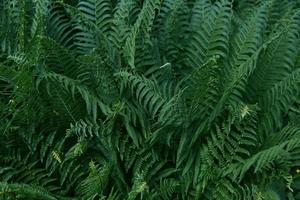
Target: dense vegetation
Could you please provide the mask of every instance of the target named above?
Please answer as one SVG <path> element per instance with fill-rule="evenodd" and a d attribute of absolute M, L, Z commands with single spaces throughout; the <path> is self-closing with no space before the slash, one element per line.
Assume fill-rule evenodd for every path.
<path fill-rule="evenodd" d="M 160 200 L 178 200 L 182 199 L 219 200 L 286 200 L 300 199 L 300 3 L 295 0 L 82 0 L 75 1 L 28 0 L 0 0 L 0 199 L 59 200 L 75 199 L 92 200 Z"/>

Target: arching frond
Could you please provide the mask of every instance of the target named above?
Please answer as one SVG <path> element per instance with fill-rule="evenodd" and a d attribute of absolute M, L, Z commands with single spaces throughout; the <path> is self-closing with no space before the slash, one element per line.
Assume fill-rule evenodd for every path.
<path fill-rule="evenodd" d="M 138 34 L 144 34 L 144 37 L 150 37 L 149 35 L 150 33 L 154 18 L 156 9 L 159 9 L 160 4 L 160 0 L 146 0 L 146 1 L 134 25 L 133 26 L 131 31 L 126 39 L 124 49 L 124 54 L 127 60 L 130 67 L 134 69 L 134 63 L 135 63 L 134 59 L 135 55 L 135 41 Z"/>

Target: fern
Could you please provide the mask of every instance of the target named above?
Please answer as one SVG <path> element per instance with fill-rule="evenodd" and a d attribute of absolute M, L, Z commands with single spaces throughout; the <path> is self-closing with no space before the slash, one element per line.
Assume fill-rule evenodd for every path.
<path fill-rule="evenodd" d="M 275 199 L 299 199 L 300 139 L 299 117 L 300 110 L 299 91 L 299 67 L 300 61 L 299 42 L 299 2 L 291 0 L 149 0 L 142 1 L 128 0 L 67 0 L 63 1 L 3 0 L 0 4 L 0 129 L 0 199 L 56 199 L 124 200 L 147 199 L 152 200 L 183 199 L 224 200 Z"/>
<path fill-rule="evenodd" d="M 134 60 L 135 54 L 135 41 L 140 29 L 145 36 L 146 37 L 150 37 L 148 36 L 147 36 L 151 30 L 151 26 L 153 23 L 154 18 L 155 10 L 159 8 L 160 2 L 160 0 L 156 0 L 152 1 L 146 1 L 144 6 L 143 7 L 143 8 L 139 14 L 139 16 L 133 26 L 132 30 L 126 39 L 124 49 L 124 53 L 128 61 L 129 66 L 134 69 L 135 64 Z"/>
<path fill-rule="evenodd" d="M 109 173 L 109 169 L 105 165 L 102 170 L 98 170 L 96 165 L 92 162 L 90 162 L 90 173 L 88 177 L 82 182 L 80 193 L 82 194 L 84 199 L 94 199 L 96 196 L 97 195 L 101 197 L 103 195 L 102 192 L 103 191 L 108 178 Z"/>
<path fill-rule="evenodd" d="M 57 199 L 57 198 L 49 194 L 48 193 L 48 192 L 40 188 L 26 185 L 18 184 L 12 184 L 2 183 L 0 184 L 1 192 L 1 196 L 5 199 L 15 198 L 16 199 L 29 199 L 27 198 L 36 199 L 49 200 L 53 200 Z"/>
<path fill-rule="evenodd" d="M 193 34 L 192 38 L 189 43 L 190 46 L 187 49 L 187 57 L 190 59 L 186 62 L 188 66 L 199 67 L 204 63 L 212 56 L 216 56 L 217 55 L 221 57 L 225 57 L 227 53 L 228 47 L 229 24 L 231 19 L 231 4 L 225 1 L 218 2 L 217 0 L 216 5 L 213 5 L 209 13 L 205 13 L 207 18 L 201 27 L 190 27 L 195 28 L 195 32 Z M 195 14 L 192 18 L 192 20 L 196 20 L 198 18 L 198 14 Z M 197 7 L 193 9 L 196 12 Z"/>
<path fill-rule="evenodd" d="M 86 87 L 82 85 L 77 81 L 61 75 L 53 73 L 45 73 L 45 72 L 40 76 L 40 80 L 37 83 L 37 87 L 42 80 L 43 79 L 48 79 L 52 80 L 57 81 L 61 84 L 63 88 L 70 92 L 73 98 L 75 98 L 75 92 L 79 92 L 83 99 L 85 100 L 86 104 L 86 108 L 89 114 L 92 114 L 94 120 L 96 120 L 97 116 L 97 107 L 99 106 L 101 110 L 105 113 L 109 112 L 109 108 L 104 105 L 100 99 L 96 96 L 90 93 Z"/>
<path fill-rule="evenodd" d="M 120 89 L 125 89 L 128 84 L 131 90 L 132 94 L 136 94 L 135 97 L 138 101 L 149 113 L 152 117 L 155 117 L 163 105 L 167 103 L 167 102 L 164 98 L 159 92 L 157 87 L 156 86 L 155 82 L 152 81 L 142 77 L 132 75 L 132 74 L 125 72 L 121 72 L 119 75 L 125 79 L 124 84 L 124 86 Z"/>

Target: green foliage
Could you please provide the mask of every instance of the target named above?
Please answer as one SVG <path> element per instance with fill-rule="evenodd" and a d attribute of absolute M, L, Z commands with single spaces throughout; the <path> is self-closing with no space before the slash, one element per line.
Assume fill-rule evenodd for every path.
<path fill-rule="evenodd" d="M 124 200 L 144 199 L 148 200 L 188 199 L 215 200 L 283 199 L 292 200 L 300 199 L 300 95 L 299 91 L 300 81 L 300 1 L 288 0 L 71 0 L 1 0 L 0 5 L 0 131 L 0 199 L 32 200 Z"/>

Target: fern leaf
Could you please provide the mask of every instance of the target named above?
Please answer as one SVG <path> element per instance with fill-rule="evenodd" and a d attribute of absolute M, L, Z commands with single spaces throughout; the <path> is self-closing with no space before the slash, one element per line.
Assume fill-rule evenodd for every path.
<path fill-rule="evenodd" d="M 136 38 L 140 31 L 146 35 L 149 35 L 153 23 L 155 11 L 159 8 L 160 4 L 160 0 L 155 0 L 153 1 L 147 0 L 144 5 L 143 8 L 139 14 L 138 18 L 133 26 L 131 33 L 128 36 L 125 42 L 124 51 L 123 49 L 126 58 L 130 67 L 134 69 L 135 63 L 134 59 L 135 57 L 135 42 Z"/>

